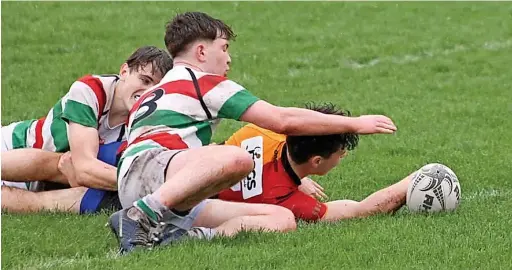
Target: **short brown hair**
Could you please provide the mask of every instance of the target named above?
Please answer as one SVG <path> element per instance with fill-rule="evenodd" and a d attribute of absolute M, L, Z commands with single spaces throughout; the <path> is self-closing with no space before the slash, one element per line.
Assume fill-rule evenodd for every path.
<path fill-rule="evenodd" d="M 201 39 L 212 40 L 212 41 L 219 37 L 225 38 L 228 40 L 234 39 L 236 36 L 230 27 L 222 21 L 214 18 L 202 12 L 187 12 L 182 14 L 179 14 L 167 23 L 164 40 L 168 51 L 172 57 L 175 57 L 185 50 L 189 44 Z"/>
<path fill-rule="evenodd" d="M 139 48 L 134 52 L 130 56 L 126 61 L 130 71 L 137 71 L 141 68 L 149 64 L 152 64 L 152 75 L 157 71 L 163 76 L 173 67 L 173 63 L 172 59 L 168 53 L 164 50 L 153 46 L 145 46 Z"/>
<path fill-rule="evenodd" d="M 358 145 L 359 139 L 359 135 L 354 133 L 344 133 L 340 134 L 325 135 L 311 136 L 287 136 L 286 141 L 288 151 L 292 160 L 298 164 L 302 164 L 308 161 L 312 156 L 321 156 L 324 158 L 330 158 L 332 154 L 342 149 L 350 151 L 354 149 Z M 311 103 L 307 103 L 305 108 L 325 114 L 344 116 L 351 116 L 350 111 L 346 111 L 339 109 L 332 103 L 322 103 L 318 104 Z"/>

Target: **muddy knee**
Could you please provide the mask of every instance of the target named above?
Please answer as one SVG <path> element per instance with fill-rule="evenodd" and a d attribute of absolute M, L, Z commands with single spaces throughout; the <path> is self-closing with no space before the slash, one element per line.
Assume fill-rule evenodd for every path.
<path fill-rule="evenodd" d="M 249 154 L 244 150 L 238 147 L 232 146 L 225 146 L 226 148 L 222 156 L 224 163 L 224 172 L 233 178 L 234 181 L 236 182 L 240 180 L 249 174 L 254 168 L 254 162 Z"/>

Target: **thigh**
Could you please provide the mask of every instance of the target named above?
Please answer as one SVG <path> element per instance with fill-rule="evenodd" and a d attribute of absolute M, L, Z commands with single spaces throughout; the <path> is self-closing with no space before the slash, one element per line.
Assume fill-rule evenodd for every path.
<path fill-rule="evenodd" d="M 270 215 L 282 211 L 289 211 L 280 206 L 269 204 L 248 203 L 238 202 L 231 202 L 215 199 L 208 199 L 196 218 L 193 226 L 198 226 L 212 228 L 216 227 L 231 219 L 242 216 Z"/>

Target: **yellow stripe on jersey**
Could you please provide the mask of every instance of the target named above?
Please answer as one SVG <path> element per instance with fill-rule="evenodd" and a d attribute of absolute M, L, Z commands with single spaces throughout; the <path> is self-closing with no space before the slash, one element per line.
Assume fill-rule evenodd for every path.
<path fill-rule="evenodd" d="M 276 149 L 278 152 L 276 157 L 280 157 L 282 149 L 280 147 L 286 140 L 286 136 L 281 134 L 276 133 L 269 130 L 264 129 L 253 124 L 248 124 L 240 129 L 231 136 L 225 143 L 227 145 L 238 146 L 239 148 L 244 140 L 259 136 L 263 137 L 263 164 L 267 164 L 273 160 Z"/>

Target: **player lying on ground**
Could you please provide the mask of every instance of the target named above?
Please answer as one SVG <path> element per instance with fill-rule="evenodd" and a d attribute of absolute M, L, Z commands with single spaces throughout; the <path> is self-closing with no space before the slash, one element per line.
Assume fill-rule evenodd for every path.
<path fill-rule="evenodd" d="M 316 198 L 325 196 L 320 186 L 308 179 L 308 175 L 324 175 L 334 168 L 348 152 L 357 146 L 359 138 L 357 134 L 347 133 L 319 136 L 288 136 L 280 134 L 249 124 L 237 131 L 224 144 L 241 147 L 250 153 L 254 161 L 255 166 L 252 172 L 244 179 L 232 187 L 221 192 L 215 197 L 224 200 L 238 202 L 274 204 L 284 207 L 292 211 L 296 218 L 308 221 L 324 220 L 333 221 L 350 218 L 363 217 L 375 214 L 392 212 L 404 205 L 410 176 L 391 186 L 376 192 L 360 202 L 349 200 L 338 200 L 325 203 L 319 202 Z M 309 109 L 329 115 L 347 115 L 347 113 L 337 109 L 331 103 L 317 106 L 309 106 Z"/>
<path fill-rule="evenodd" d="M 231 60 L 228 50 L 230 39 L 234 37 L 232 30 L 223 22 L 198 11 L 178 15 L 167 25 L 165 37 L 166 46 L 174 60 L 174 66 L 159 84 L 142 96 L 131 111 L 127 128 L 128 146 L 121 156 L 118 169 L 119 198 L 124 209 L 113 214 L 109 220 L 110 227 L 118 238 L 121 252 L 132 251 L 136 246 L 144 247 L 168 244 L 186 235 L 210 238 L 216 235 L 232 236 L 243 230 L 282 231 L 296 227 L 293 215 L 288 209 L 283 222 L 269 222 L 262 216 L 247 216 L 243 210 L 248 208 L 247 204 L 204 200 L 240 181 L 253 170 L 253 160 L 246 151 L 235 146 L 209 146 L 214 129 L 222 118 L 249 122 L 278 133 L 290 135 L 319 135 L 348 133 L 369 134 L 394 132 L 396 128 L 392 121 L 384 116 L 374 116 L 348 117 L 324 114 L 305 109 L 277 107 L 259 99 L 251 94 L 240 85 L 226 78 Z M 216 229 L 192 228 L 192 224 Z"/>
<path fill-rule="evenodd" d="M 98 146 L 125 140 L 125 125 L 130 109 L 143 92 L 160 81 L 164 75 L 172 66 L 172 59 L 167 52 L 152 46 L 138 48 L 121 67 L 119 75 L 94 76 L 87 75 L 74 82 L 65 96 L 59 100 L 46 116 L 38 120 L 30 120 L 13 123 L 2 128 L 2 179 L 7 181 L 2 181 L 2 208 L 16 211 L 23 190 L 10 188 L 6 186 L 15 186 L 27 190 L 27 184 L 18 182 L 50 180 L 69 186 L 82 186 L 107 190 L 117 190 L 116 168 L 97 159 Z M 59 153 L 68 152 L 71 148 L 73 152 L 62 161 L 61 166 L 57 166 L 60 155 L 45 154 L 43 159 L 37 159 L 39 151 Z M 109 196 L 105 191 L 89 190 L 95 197 Z"/>
<path fill-rule="evenodd" d="M 346 218 L 363 217 L 374 214 L 391 212 L 401 207 L 404 202 L 409 179 L 407 178 L 392 186 L 376 192 L 361 202 L 346 200 L 341 200 L 322 203 L 313 197 L 326 197 L 320 186 L 306 176 L 311 175 L 324 175 L 337 165 L 340 160 L 351 150 L 357 146 L 358 140 L 358 134 L 346 134 L 319 136 L 287 136 L 278 134 L 252 125 L 248 125 L 235 132 L 224 144 L 241 147 L 251 153 L 256 165 L 254 171 L 242 181 L 229 189 L 222 191 L 216 198 L 228 201 L 254 203 L 275 204 L 290 209 L 297 219 L 309 221 L 324 220 L 335 221 Z M 71 189 L 32 193 L 29 200 L 25 197 L 16 198 L 18 202 L 20 212 L 30 212 L 42 210 L 63 211 L 77 213 L 81 208 L 81 212 L 117 209 L 119 204 L 115 197 L 90 207 L 92 201 L 86 198 L 77 203 L 77 198 L 81 199 L 85 193 L 83 188 L 69 188 Z M 108 163 L 115 159 L 116 147 L 111 145 L 107 148 L 101 146 L 100 151 L 100 158 Z M 326 104 L 308 108 L 322 113 L 344 115 L 343 111 L 337 110 L 334 105 Z M 39 151 L 36 160 L 52 160 L 47 155 L 60 155 L 62 154 Z M 280 220 L 273 216 L 281 213 L 269 211 L 265 213 L 269 220 Z M 43 163 L 40 168 L 45 168 Z"/>

